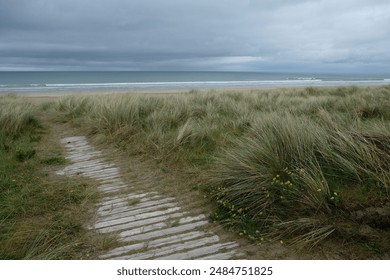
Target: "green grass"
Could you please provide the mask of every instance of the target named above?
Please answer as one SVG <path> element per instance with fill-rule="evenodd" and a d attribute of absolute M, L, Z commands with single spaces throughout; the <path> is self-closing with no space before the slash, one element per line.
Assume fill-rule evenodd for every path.
<path fill-rule="evenodd" d="M 16 96 L 0 97 L 0 153 L 5 160 L 1 162 L 1 204 L 7 206 L 0 209 L 0 245 L 2 258 L 78 258 L 96 249 L 85 239 L 88 234 L 81 226 L 83 218 L 75 214 L 84 212 L 90 200 L 91 190 L 86 182 L 54 179 L 43 172 L 46 168 L 53 168 L 66 162 L 58 151 L 41 153 L 47 136 L 40 118 L 44 113 L 46 123 L 69 122 L 100 144 L 114 145 L 125 156 L 151 160 L 169 176 L 186 178 L 205 193 L 213 207 L 210 217 L 238 234 L 260 243 L 266 240 L 274 240 L 302 248 L 323 244 L 328 240 L 356 244 L 376 254 L 390 252 L 389 218 L 371 213 L 385 213 L 390 205 L 390 86 L 377 87 L 304 88 L 292 89 L 210 92 L 193 91 L 174 94 L 125 94 L 90 96 L 67 96 L 58 101 L 35 106 Z M 111 242 L 109 237 L 98 242 L 105 246 Z"/>
<path fill-rule="evenodd" d="M 372 195 L 379 205 L 388 201 L 390 177 L 388 172 L 390 157 L 388 152 L 390 135 L 389 130 L 372 134 L 382 139 L 383 149 L 368 139 L 367 136 L 350 127 L 329 128 L 320 121 L 315 121 L 305 116 L 296 116 L 289 114 L 275 114 L 269 115 L 253 126 L 247 136 L 236 140 L 236 146 L 221 153 L 211 184 L 215 186 L 214 195 L 219 204 L 234 215 L 247 219 L 259 225 L 258 230 L 269 237 L 281 239 L 291 239 L 291 243 L 302 245 L 314 245 L 332 233 L 342 231 L 346 221 L 351 219 L 348 212 L 357 210 L 352 207 L 355 202 L 344 199 L 344 194 L 360 191 Z M 371 206 L 372 201 L 359 201 L 359 208 L 363 209 Z M 227 222 L 234 226 L 235 220 L 231 219 Z"/>
<path fill-rule="evenodd" d="M 284 240 L 288 243 L 303 246 L 314 246 L 330 236 L 350 238 L 345 232 L 346 224 L 358 231 L 359 223 L 353 219 L 353 213 L 372 207 L 384 207 L 389 202 L 390 132 L 390 87 L 358 87 L 285 89 L 242 92 L 198 92 L 164 95 L 124 95 L 83 97 L 76 101 L 77 97 L 67 97 L 59 103 L 58 108 L 70 116 L 73 122 L 88 129 L 89 133 L 104 141 L 116 143 L 117 147 L 129 153 L 152 158 L 164 169 L 199 176 L 199 182 L 210 196 L 215 209 L 211 216 L 228 227 L 255 240 Z M 376 230 L 387 231 L 385 226 Z"/>
<path fill-rule="evenodd" d="M 48 165 L 60 165 L 66 163 L 66 159 L 64 157 L 60 156 L 52 156 L 54 157 L 50 157 L 43 159 L 40 160 L 40 163 Z"/>
<path fill-rule="evenodd" d="M 92 237 L 82 226 L 87 216 L 88 208 L 95 195 L 94 190 L 88 182 L 78 181 L 66 178 L 58 178 L 51 176 L 43 170 L 46 164 L 63 164 L 63 157 L 52 157 L 39 161 L 43 151 L 50 151 L 51 147 L 44 143 L 46 135 L 36 107 L 25 100 L 14 96 L 0 97 L 0 137 L 0 206 L 0 259 L 61 259 L 86 258 L 87 254 L 92 254 L 95 248 L 88 239 Z"/>

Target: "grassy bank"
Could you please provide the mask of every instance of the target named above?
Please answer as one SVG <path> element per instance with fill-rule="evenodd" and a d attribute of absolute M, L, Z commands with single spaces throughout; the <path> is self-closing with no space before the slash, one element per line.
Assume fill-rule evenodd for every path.
<path fill-rule="evenodd" d="M 166 95 L 126 95 L 83 97 L 65 97 L 56 108 L 76 125 L 86 130 L 100 142 L 113 143 L 130 156 L 135 154 L 154 159 L 161 167 L 169 172 L 197 178 L 197 186 L 207 193 L 215 207 L 211 217 L 240 234 L 260 243 L 269 239 L 296 245 L 301 248 L 314 246 L 329 238 L 356 243 L 378 252 L 389 251 L 389 241 L 390 132 L 390 86 L 365 88 L 352 87 L 338 88 L 316 88 L 268 90 L 245 92 L 195 92 Z"/>
<path fill-rule="evenodd" d="M 64 164 L 65 160 L 62 155 L 46 142 L 49 133 L 41 115 L 43 108 L 34 105 L 22 98 L 14 96 L 2 96 L 0 100 L 0 222 L 0 259 L 54 259 L 87 258 L 89 254 L 93 254 L 95 246 L 88 240 L 91 238 L 82 226 L 86 219 L 88 206 L 93 199 L 94 190 L 88 182 L 77 181 L 52 176 L 46 169 Z"/>
<path fill-rule="evenodd" d="M 89 96 L 67 96 L 55 102 L 33 105 L 20 98 L 0 97 L 0 152 L 3 159 L 0 164 L 0 203 L 5 206 L 0 209 L 0 258 L 84 258 L 98 248 L 81 225 L 88 217 L 77 213 L 87 213 L 94 192 L 89 183 L 50 176 L 50 166 L 64 164 L 63 154 L 48 144 L 50 126 L 69 123 L 77 130 L 90 136 L 95 144 L 114 145 L 125 158 L 144 159 L 162 169 L 165 175 L 188 182 L 188 188 L 201 191 L 211 206 L 210 219 L 220 223 L 230 230 L 259 244 L 269 241 L 292 245 L 299 250 L 331 245 L 337 249 L 330 252 L 330 257 L 341 258 L 333 254 L 340 249 L 348 251 L 342 258 L 383 258 L 390 254 L 390 86 L 374 87 L 313 88 L 235 91 L 188 92 L 169 94 L 125 94 Z"/>

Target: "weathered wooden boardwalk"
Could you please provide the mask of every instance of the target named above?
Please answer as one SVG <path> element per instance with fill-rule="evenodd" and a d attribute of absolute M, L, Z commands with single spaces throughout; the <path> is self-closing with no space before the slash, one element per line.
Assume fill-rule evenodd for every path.
<path fill-rule="evenodd" d="M 120 174 L 118 167 L 104 159 L 104 155 L 92 147 L 84 136 L 64 137 L 61 142 L 67 149 L 67 158 L 71 163 L 62 170 L 58 171 L 57 175 L 76 176 L 84 176 L 98 181 L 98 190 L 103 194 L 102 199 L 97 206 L 96 219 L 90 229 L 102 233 L 115 233 L 118 237 L 118 246 L 100 255 L 100 259 L 228 259 L 237 257 L 238 251 L 238 242 L 222 242 L 219 236 L 209 230 L 210 226 L 206 216 L 202 214 L 193 214 L 183 210 L 176 198 L 163 195 L 157 192 L 144 190 L 126 183 Z"/>

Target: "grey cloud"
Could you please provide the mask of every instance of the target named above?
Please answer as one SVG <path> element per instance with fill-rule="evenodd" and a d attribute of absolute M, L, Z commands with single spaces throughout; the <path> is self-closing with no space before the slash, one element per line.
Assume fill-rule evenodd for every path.
<path fill-rule="evenodd" d="M 387 51 L 390 46 L 390 5 L 388 1 L 344 0 L 313 1 L 303 0 L 265 0 L 261 1 L 251 0 L 234 1 L 230 0 L 167 0 L 163 1 L 153 0 L 70 0 L 66 1 L 54 0 L 0 0 L 0 70 L 15 68 L 60 69 L 64 68 L 87 69 L 100 69 L 163 70 L 267 70 L 271 69 L 275 71 L 317 69 L 325 71 L 344 68 L 349 70 L 358 65 L 363 72 L 378 69 L 390 71 L 390 56 Z"/>

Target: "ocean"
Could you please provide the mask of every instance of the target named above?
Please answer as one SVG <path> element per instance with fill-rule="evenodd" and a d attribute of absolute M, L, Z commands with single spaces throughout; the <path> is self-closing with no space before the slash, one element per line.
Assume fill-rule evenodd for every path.
<path fill-rule="evenodd" d="M 226 72 L 154 71 L 55 71 L 13 72 L 0 71 L 0 94 L 13 93 L 49 93 L 105 91 L 110 92 L 146 90 L 160 90 L 220 88 L 270 88 L 285 87 L 328 86 L 369 85 L 377 85 L 390 84 L 390 74 L 331 74 L 297 73 L 251 72 Z"/>

